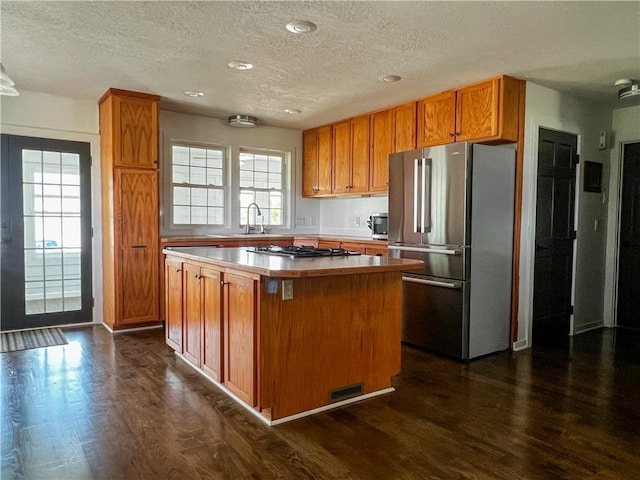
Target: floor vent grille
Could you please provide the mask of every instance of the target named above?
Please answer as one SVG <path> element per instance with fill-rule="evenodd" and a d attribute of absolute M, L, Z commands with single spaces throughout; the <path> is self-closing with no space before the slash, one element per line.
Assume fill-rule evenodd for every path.
<path fill-rule="evenodd" d="M 362 395 L 364 390 L 363 383 L 354 384 L 336 389 L 329 392 L 329 399 L 331 403 L 333 403 Z"/>

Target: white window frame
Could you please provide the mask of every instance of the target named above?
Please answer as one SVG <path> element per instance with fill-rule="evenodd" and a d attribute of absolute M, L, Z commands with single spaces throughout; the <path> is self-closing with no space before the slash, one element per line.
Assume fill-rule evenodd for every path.
<path fill-rule="evenodd" d="M 265 220 L 264 224 L 270 227 L 281 229 L 287 229 L 290 225 L 289 219 L 291 202 L 290 197 L 292 189 L 291 180 L 291 152 L 280 150 L 251 147 L 240 147 L 237 154 L 237 185 L 234 185 L 234 190 L 237 194 L 238 202 L 238 211 L 234 213 L 234 220 L 238 222 L 239 226 L 243 228 L 247 226 L 242 221 L 242 217 L 246 212 L 246 207 L 241 207 L 241 201 L 240 196 L 242 190 L 250 190 L 256 192 L 269 192 L 275 190 L 268 188 L 253 188 L 241 187 L 240 182 L 240 157 L 242 153 L 279 156 L 282 162 L 280 174 L 281 176 L 281 189 L 279 190 L 281 195 L 281 224 L 272 226 L 266 218 L 266 211 L 261 219 Z M 262 205 L 260 201 L 257 203 L 261 209 L 267 210 L 270 205 Z"/>
<path fill-rule="evenodd" d="M 169 155 L 168 170 L 169 182 L 167 183 L 169 190 L 169 196 L 170 224 L 172 229 L 215 228 L 223 228 L 227 226 L 229 222 L 229 217 L 228 213 L 230 205 L 228 192 L 230 187 L 229 176 L 229 156 L 228 147 L 220 145 L 208 144 L 187 141 L 171 140 L 169 148 Z M 222 152 L 222 185 L 210 186 L 185 182 L 175 183 L 173 174 L 174 160 L 173 155 L 174 147 L 183 147 L 193 149 L 215 150 Z M 179 187 L 182 186 L 192 188 L 201 188 L 205 190 L 220 190 L 223 200 L 223 222 L 214 224 L 204 223 L 176 223 L 174 216 L 174 187 Z"/>

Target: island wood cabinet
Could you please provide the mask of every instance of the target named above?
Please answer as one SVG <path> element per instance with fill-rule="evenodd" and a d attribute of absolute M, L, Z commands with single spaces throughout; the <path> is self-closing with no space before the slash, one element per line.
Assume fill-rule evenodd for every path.
<path fill-rule="evenodd" d="M 518 142 L 518 125 L 520 81 L 507 76 L 501 76 L 492 79 L 425 98 L 418 102 L 418 138 L 417 147 L 425 147 L 463 141 L 486 142 Z"/>
<path fill-rule="evenodd" d="M 370 119 L 369 114 L 333 124 L 333 139 L 332 188 L 332 194 L 347 194 L 366 193 L 369 189 L 369 125 Z"/>
<path fill-rule="evenodd" d="M 331 194 L 331 169 L 333 146 L 333 129 L 331 124 L 306 131 L 303 134 L 303 196 L 326 196 Z"/>
<path fill-rule="evenodd" d="M 416 102 L 412 102 L 371 114 L 371 143 L 369 192 L 386 192 L 388 188 L 388 158 L 390 153 L 412 150 L 416 148 Z"/>
<path fill-rule="evenodd" d="M 182 261 L 176 259 L 166 258 L 164 264 L 164 272 L 166 281 L 165 296 L 165 306 L 166 324 L 165 329 L 166 341 L 169 346 L 179 353 L 183 353 L 183 284 L 183 265 Z"/>
<path fill-rule="evenodd" d="M 101 151 L 103 255 L 104 323 L 114 330 L 158 322 L 160 305 L 158 271 L 159 265 L 159 209 L 157 155 L 158 124 L 157 107 L 159 96 L 110 88 L 99 102 Z"/>
<path fill-rule="evenodd" d="M 232 392 L 249 405 L 254 406 L 256 401 L 256 362 L 257 294 L 260 276 L 226 269 L 221 270 L 190 262 L 181 262 L 169 256 L 165 262 L 166 285 L 165 294 L 167 309 L 167 344 L 183 355 L 185 359 Z M 182 332 L 182 349 L 178 347 L 180 331 Z M 182 278 L 175 273 L 182 269 Z M 181 286 L 176 285 L 181 280 Z"/>

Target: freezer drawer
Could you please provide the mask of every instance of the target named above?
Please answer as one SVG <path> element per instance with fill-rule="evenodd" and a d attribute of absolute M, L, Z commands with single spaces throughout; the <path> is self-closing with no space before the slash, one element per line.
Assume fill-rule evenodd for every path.
<path fill-rule="evenodd" d="M 467 359 L 469 355 L 468 347 L 469 301 L 469 282 L 409 274 L 404 274 L 403 279 L 403 326 L 402 339 L 405 343 L 417 346 L 458 359 Z"/>
<path fill-rule="evenodd" d="M 418 245 L 393 245 L 389 244 L 388 249 L 388 257 L 421 260 L 425 263 L 422 270 L 416 270 L 412 273 L 423 275 L 464 280 L 469 280 L 470 256 L 470 247 Z"/>

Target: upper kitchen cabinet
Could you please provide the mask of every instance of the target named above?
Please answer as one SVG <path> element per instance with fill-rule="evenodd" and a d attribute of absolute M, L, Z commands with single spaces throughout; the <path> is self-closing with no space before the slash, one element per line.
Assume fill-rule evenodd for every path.
<path fill-rule="evenodd" d="M 418 103 L 418 148 L 461 141 L 488 142 L 518 142 L 518 126 L 520 81 L 507 76 L 501 76 L 492 79 L 422 99 Z"/>
<path fill-rule="evenodd" d="M 412 102 L 371 114 L 371 145 L 370 168 L 370 177 L 369 192 L 386 192 L 388 188 L 388 157 L 390 153 L 412 150 L 416 148 L 416 102 Z"/>
<path fill-rule="evenodd" d="M 160 97 L 142 93 L 111 89 L 101 98 L 99 106 L 100 120 L 102 202 L 102 260 L 104 300 L 104 323 L 114 330 L 146 325 L 159 322 L 160 296 L 158 280 L 159 254 L 159 204 L 157 158 L 158 104 Z"/>
<path fill-rule="evenodd" d="M 109 144 L 114 166 L 153 168 L 158 168 L 158 104 L 160 97 L 152 95 L 115 89 L 110 89 L 100 101 L 101 112 L 108 113 L 111 126 Z"/>
<path fill-rule="evenodd" d="M 332 194 L 349 194 L 364 193 L 368 192 L 369 168 L 369 114 L 333 124 L 333 162 L 331 171 L 333 176 L 332 187 Z"/>
<path fill-rule="evenodd" d="M 305 131 L 303 134 L 303 186 L 302 193 L 304 197 L 325 196 L 331 194 L 331 169 L 333 145 L 332 141 L 333 137 L 333 132 L 332 125 L 324 126 Z"/>

